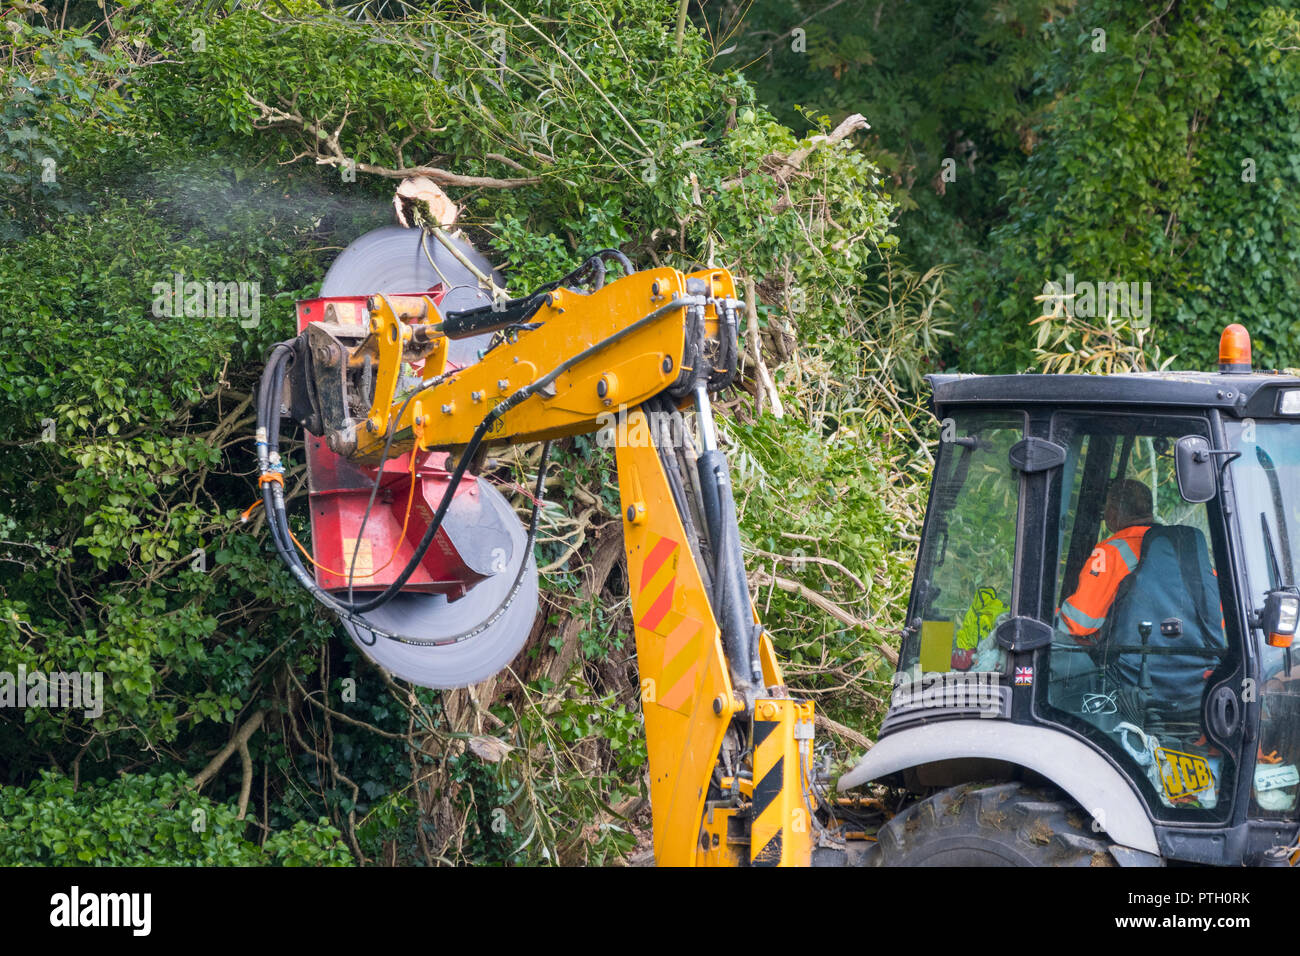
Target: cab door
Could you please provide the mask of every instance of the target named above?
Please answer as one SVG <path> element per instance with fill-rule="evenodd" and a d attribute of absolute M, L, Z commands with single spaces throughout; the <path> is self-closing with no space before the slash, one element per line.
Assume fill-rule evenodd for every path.
<path fill-rule="evenodd" d="M 883 734 L 910 720 L 977 716 L 1010 719 L 1012 701 L 1008 651 L 998 643 L 996 632 L 1018 602 L 1018 536 L 1022 507 L 1020 474 L 1012 466 L 1011 451 L 1024 437 L 1027 417 L 1019 411 L 958 410 L 943 421 L 941 440 L 902 648 Z"/>
<path fill-rule="evenodd" d="M 1241 627 L 1231 595 L 1227 528 L 1220 495 L 1207 504 L 1188 503 L 1179 493 L 1174 458 L 1175 441 L 1189 434 L 1212 439 L 1209 421 L 1195 416 L 1055 413 L 1051 421 L 1051 440 L 1065 450 L 1065 462 L 1052 476 L 1047 534 L 1057 547 L 1047 618 L 1053 622 L 1053 641 L 1045 650 L 1033 701 L 1038 718 L 1082 736 L 1116 762 L 1133 781 L 1153 818 L 1171 824 L 1222 824 L 1231 818 L 1243 729 Z"/>

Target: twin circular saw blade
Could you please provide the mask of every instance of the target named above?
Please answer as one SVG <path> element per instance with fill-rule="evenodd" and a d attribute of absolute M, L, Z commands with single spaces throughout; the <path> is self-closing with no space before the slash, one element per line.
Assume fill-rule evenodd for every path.
<path fill-rule="evenodd" d="M 402 635 L 416 642 L 446 642 L 466 633 L 474 635 L 452 643 L 407 643 L 376 635 L 345 621 L 344 626 L 362 653 L 397 677 L 427 688 L 446 689 L 473 685 L 501 672 L 518 654 L 531 631 L 538 607 L 538 575 L 532 554 L 525 554 L 527 539 L 525 531 L 506 499 L 486 481 L 479 481 L 481 507 L 493 509 L 513 544 L 507 566 L 453 602 L 440 595 L 401 593 L 382 607 L 360 616 L 386 632 Z M 377 294 L 419 294 L 441 283 L 450 285 L 440 307 L 444 310 L 460 310 L 491 302 L 491 295 L 468 269 L 432 236 L 422 240 L 421 230 L 392 226 L 371 231 L 351 243 L 338 257 L 325 275 L 320 294 L 324 297 Z M 448 361 L 462 366 L 478 362 L 478 350 L 487 346 L 490 335 L 450 341 Z M 489 262 L 466 243 L 452 238 L 457 247 L 473 265 L 500 285 L 501 279 Z M 509 595 L 517 580 L 521 582 L 512 599 Z M 527 561 L 521 580 L 519 568 Z"/>

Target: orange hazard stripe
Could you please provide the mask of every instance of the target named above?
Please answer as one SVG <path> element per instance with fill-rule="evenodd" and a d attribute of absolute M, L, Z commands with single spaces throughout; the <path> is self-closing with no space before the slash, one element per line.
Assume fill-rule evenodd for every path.
<path fill-rule="evenodd" d="M 642 566 L 639 585 L 644 595 L 652 594 L 657 586 L 656 578 L 676 552 L 678 542 L 663 536 L 652 547 Z M 654 630 L 663 620 L 671 608 L 676 578 L 675 564 L 672 568 L 666 569 L 667 577 L 645 613 L 637 623 L 645 629 Z"/>
<path fill-rule="evenodd" d="M 685 673 L 680 678 L 658 702 L 662 707 L 675 710 L 692 697 L 695 687 L 695 677 L 698 665 L 698 661 L 692 661 Z"/>
<path fill-rule="evenodd" d="M 668 688 L 666 692 L 662 693 L 658 702 L 663 707 L 676 710 L 694 697 L 698 659 L 698 636 L 702 628 L 700 622 L 684 617 L 666 637 L 660 681 L 660 686 Z"/>
<path fill-rule="evenodd" d="M 668 538 L 660 538 L 647 557 L 642 568 L 642 584 L 647 583 L 653 578 L 655 574 L 676 549 L 678 543 Z"/>
<path fill-rule="evenodd" d="M 699 622 L 689 618 L 684 618 L 666 635 L 664 647 L 663 660 L 664 668 L 667 669 L 683 650 L 690 645 L 701 627 Z"/>
<path fill-rule="evenodd" d="M 648 609 L 646 613 L 638 623 L 642 628 L 653 630 L 663 619 L 671 608 L 676 577 L 674 575 L 669 578 L 665 587 Z"/>

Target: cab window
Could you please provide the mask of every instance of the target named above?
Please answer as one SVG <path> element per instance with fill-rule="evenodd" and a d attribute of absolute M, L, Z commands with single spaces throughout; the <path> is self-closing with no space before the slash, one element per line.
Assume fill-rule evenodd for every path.
<path fill-rule="evenodd" d="M 921 674 L 1002 673 L 1007 658 L 994 639 L 994 630 L 1012 608 L 1020 477 L 1010 466 L 1009 451 L 1023 437 L 1025 418 L 1019 413 L 962 413 L 944 420 L 926 535 L 922 545 L 910 619 L 913 624 L 903 648 L 900 674 L 914 678 Z"/>
<path fill-rule="evenodd" d="M 1156 816 L 1174 820 L 1200 820 L 1225 816 L 1235 770 L 1231 757 L 1214 748 L 1203 731 L 1202 702 L 1209 677 L 1228 660 L 1228 650 L 1210 505 L 1189 503 L 1179 494 L 1173 451 L 1179 436 L 1209 433 L 1205 420 L 1134 416 L 1060 416 L 1053 423 L 1053 439 L 1068 450 L 1060 481 L 1059 547 L 1054 610 L 1054 628 L 1044 700 L 1048 717 L 1082 733 L 1127 766 Z"/>
<path fill-rule="evenodd" d="M 1246 560 L 1247 585 L 1252 610 L 1261 611 L 1268 591 L 1296 586 L 1300 562 L 1300 423 L 1244 421 L 1227 424 L 1229 447 L 1241 455 L 1230 464 Z M 1295 818 L 1300 790 L 1300 647 L 1269 646 L 1263 634 L 1255 632 L 1260 661 L 1260 684 L 1257 691 L 1261 709 L 1260 739 L 1252 779 L 1252 816 L 1267 818 Z"/>

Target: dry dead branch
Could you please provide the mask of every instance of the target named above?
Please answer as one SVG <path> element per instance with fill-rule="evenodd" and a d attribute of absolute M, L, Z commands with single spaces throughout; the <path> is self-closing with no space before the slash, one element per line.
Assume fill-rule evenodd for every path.
<path fill-rule="evenodd" d="M 786 592 L 795 594 L 842 623 L 869 632 L 873 630 L 869 623 L 851 614 L 825 596 L 798 582 L 760 570 L 753 570 L 749 575 L 751 582 L 756 586 L 773 585 Z M 896 651 L 884 644 L 876 644 L 875 648 L 892 664 L 897 665 L 898 655 Z"/>
<path fill-rule="evenodd" d="M 869 125 L 861 114 L 852 114 L 844 119 L 830 134 L 820 134 L 811 138 L 807 144 L 785 156 L 770 154 L 760 162 L 760 168 L 770 170 L 777 180 L 784 183 L 801 170 L 802 165 L 815 150 L 827 146 L 832 146 L 841 141 L 856 131 L 870 129 Z M 722 183 L 721 189 L 728 190 L 736 188 L 742 184 L 746 176 L 760 170 L 755 169 Z"/>
<path fill-rule="evenodd" d="M 340 136 L 349 113 L 346 109 L 338 127 L 332 132 L 294 112 L 269 105 L 246 93 L 248 100 L 259 109 L 260 115 L 256 125 L 260 128 L 283 126 L 295 127 L 310 135 L 314 142 L 313 149 L 294 158 L 313 157 L 317 165 L 352 168 L 359 172 L 394 179 L 403 179 L 423 176 L 440 186 L 503 189 L 512 189 L 539 183 L 541 179 L 535 176 L 512 179 L 462 175 L 431 166 L 419 166 L 394 168 L 359 162 L 347 156 L 340 144 Z"/>

